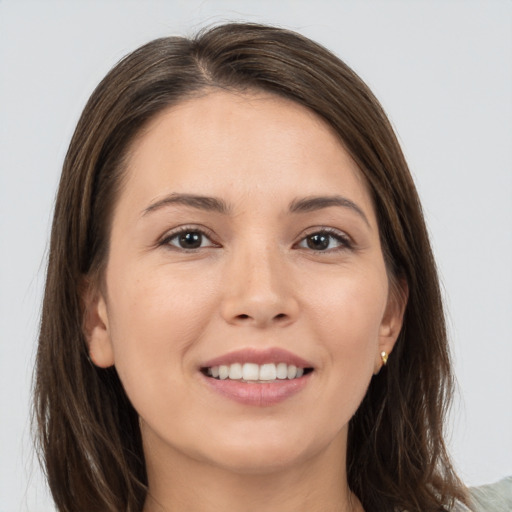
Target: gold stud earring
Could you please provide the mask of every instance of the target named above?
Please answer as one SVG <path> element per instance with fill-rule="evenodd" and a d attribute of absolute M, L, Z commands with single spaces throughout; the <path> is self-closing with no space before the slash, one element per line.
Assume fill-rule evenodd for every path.
<path fill-rule="evenodd" d="M 386 366 L 388 360 L 388 356 L 387 352 L 383 351 L 382 350 L 381 354 L 380 354 L 383 366 Z"/>

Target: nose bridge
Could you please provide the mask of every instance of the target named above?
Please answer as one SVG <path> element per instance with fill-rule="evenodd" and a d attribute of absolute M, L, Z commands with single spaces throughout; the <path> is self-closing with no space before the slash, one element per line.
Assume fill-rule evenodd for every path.
<path fill-rule="evenodd" d="M 285 323 L 294 319 L 297 313 L 297 305 L 290 282 L 285 256 L 276 243 L 264 236 L 252 235 L 234 247 L 230 258 L 227 271 L 229 284 L 226 288 L 223 303 L 223 315 L 228 322 L 242 322 L 262 326 L 275 322 Z"/>

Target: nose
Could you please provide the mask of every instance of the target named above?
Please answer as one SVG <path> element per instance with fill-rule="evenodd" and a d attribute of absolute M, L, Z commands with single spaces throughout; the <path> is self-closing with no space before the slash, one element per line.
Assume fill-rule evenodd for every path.
<path fill-rule="evenodd" d="M 226 322 L 236 325 L 244 325 L 262 328 L 273 326 L 285 326 L 294 322 L 297 318 L 299 311 L 299 304 L 296 297 L 293 282 L 286 267 L 285 256 L 277 253 L 280 252 L 267 248 L 258 251 L 249 249 L 233 253 L 225 273 L 223 286 L 224 290 L 221 307 L 221 314 Z"/>

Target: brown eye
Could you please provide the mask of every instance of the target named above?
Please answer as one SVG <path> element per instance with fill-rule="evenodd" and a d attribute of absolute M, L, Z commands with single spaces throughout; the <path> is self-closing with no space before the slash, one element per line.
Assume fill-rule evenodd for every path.
<path fill-rule="evenodd" d="M 306 242 L 309 249 L 316 250 L 320 250 L 322 251 L 328 249 L 330 241 L 331 236 L 324 234 L 315 234 L 307 237 Z"/>
<path fill-rule="evenodd" d="M 190 232 L 179 235 L 178 242 L 180 246 L 185 249 L 193 249 L 201 247 L 202 241 L 202 234 L 198 232 Z"/>
<path fill-rule="evenodd" d="M 171 246 L 175 248 L 187 250 L 193 250 L 206 247 L 212 247 L 216 245 L 210 240 L 206 234 L 199 230 L 186 229 L 167 237 L 163 242 L 163 244 Z"/>
<path fill-rule="evenodd" d="M 319 231 L 306 236 L 298 245 L 299 247 L 319 252 L 320 251 L 327 251 L 339 249 L 350 248 L 351 244 L 349 238 L 345 235 L 341 233 L 328 231 Z"/>

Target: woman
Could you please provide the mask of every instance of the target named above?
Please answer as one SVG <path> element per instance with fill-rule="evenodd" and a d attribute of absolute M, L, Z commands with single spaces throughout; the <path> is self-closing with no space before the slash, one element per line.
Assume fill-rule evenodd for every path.
<path fill-rule="evenodd" d="M 122 60 L 97 87 L 82 114 L 66 157 L 56 204 L 39 345 L 35 394 L 41 450 L 54 499 L 60 511 L 234 510 L 239 511 L 418 511 L 464 510 L 469 498 L 451 466 L 443 440 L 443 419 L 451 393 L 452 377 L 438 280 L 419 201 L 409 171 L 387 118 L 371 92 L 345 64 L 319 45 L 289 31 L 257 25 L 232 24 L 212 28 L 193 39 L 167 38 L 150 42 Z"/>

